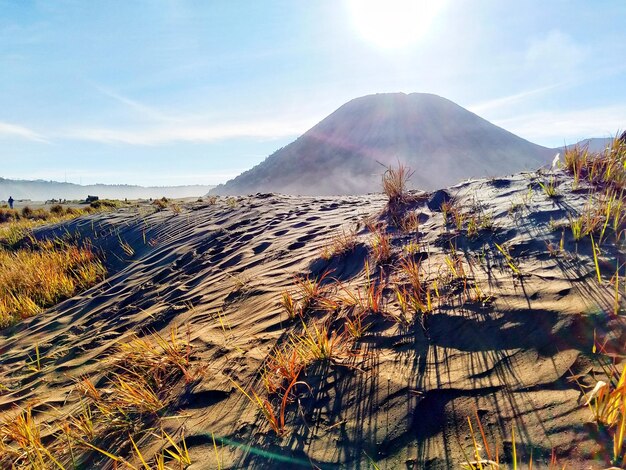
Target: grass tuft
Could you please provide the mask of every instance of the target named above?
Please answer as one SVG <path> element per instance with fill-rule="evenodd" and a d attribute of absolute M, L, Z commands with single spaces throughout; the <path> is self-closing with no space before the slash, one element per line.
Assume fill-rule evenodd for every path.
<path fill-rule="evenodd" d="M 387 167 L 382 177 L 382 186 L 384 194 L 388 197 L 389 205 L 395 205 L 400 204 L 406 201 L 407 193 L 407 184 L 414 172 L 412 171 L 406 166 L 400 163 L 398 163 L 397 167 Z"/>
<path fill-rule="evenodd" d="M 353 251 L 357 244 L 357 237 L 355 232 L 351 230 L 349 231 L 342 230 L 342 231 L 332 236 L 329 244 L 322 249 L 320 255 L 322 259 L 329 260 L 334 257 L 341 257 Z"/>

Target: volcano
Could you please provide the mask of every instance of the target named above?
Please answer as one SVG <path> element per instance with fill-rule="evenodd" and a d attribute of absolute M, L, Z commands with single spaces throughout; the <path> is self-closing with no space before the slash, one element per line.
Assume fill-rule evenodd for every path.
<path fill-rule="evenodd" d="M 386 166 L 402 163 L 415 170 L 410 186 L 416 189 L 430 190 L 454 184 L 466 178 L 500 176 L 528 169 L 535 169 L 550 162 L 555 151 L 527 141 L 493 124 L 447 99 L 431 94 L 415 93 L 371 94 L 355 99 L 345 104 L 289 145 L 280 149 L 256 166 L 224 184 L 213 189 L 210 193 L 222 195 L 250 194 L 260 192 L 278 192 L 287 194 L 314 195 L 364 194 L 380 191 L 380 176 Z"/>

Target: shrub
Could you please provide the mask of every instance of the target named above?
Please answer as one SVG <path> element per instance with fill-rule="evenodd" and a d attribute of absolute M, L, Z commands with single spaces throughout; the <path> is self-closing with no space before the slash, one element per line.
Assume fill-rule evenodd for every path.
<path fill-rule="evenodd" d="M 64 213 L 65 212 L 63 206 L 59 205 L 61 204 L 55 204 L 57 205 L 53 205 L 50 209 L 50 213 L 58 216 L 62 216 Z"/>
<path fill-rule="evenodd" d="M 158 210 L 162 210 L 166 209 L 168 205 L 168 201 L 166 198 L 162 198 L 162 199 L 153 200 L 155 201 L 152 203 Z"/>
<path fill-rule="evenodd" d="M 90 207 L 94 208 L 95 209 L 112 209 L 116 208 L 120 206 L 120 202 L 118 201 L 105 199 L 103 200 L 97 200 L 90 203 Z"/>
<path fill-rule="evenodd" d="M 17 211 L 13 209 L 0 209 L 0 223 L 2 223 L 14 221 L 19 219 L 20 217 L 18 211 Z"/>
<path fill-rule="evenodd" d="M 81 215 L 82 213 L 83 212 L 79 209 L 74 208 L 70 207 L 66 207 L 68 208 L 65 208 L 65 215 L 68 216 L 74 216 L 76 217 Z"/>

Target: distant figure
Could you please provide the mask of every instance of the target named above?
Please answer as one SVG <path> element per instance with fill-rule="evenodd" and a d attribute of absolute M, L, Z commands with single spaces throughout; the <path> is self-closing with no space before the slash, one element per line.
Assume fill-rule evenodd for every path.
<path fill-rule="evenodd" d="M 10 197 L 9 195 L 8 202 L 10 209 L 13 209 L 14 200 L 11 195 Z"/>

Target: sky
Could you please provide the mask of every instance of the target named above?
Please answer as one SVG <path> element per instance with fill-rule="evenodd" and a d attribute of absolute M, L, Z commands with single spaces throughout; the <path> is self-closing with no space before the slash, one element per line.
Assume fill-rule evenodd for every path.
<path fill-rule="evenodd" d="M 257 164 L 274 151 L 285 146 L 347 101 L 367 94 L 387 92 L 425 92 L 437 94 L 534 143 L 554 147 L 591 137 L 607 137 L 626 127 L 626 0 L 565 0 L 509 2 L 494 0 L 319 0 L 251 1 L 229 0 L 0 0 L 0 177 L 94 183 L 157 185 L 210 184 L 222 183 Z"/>

